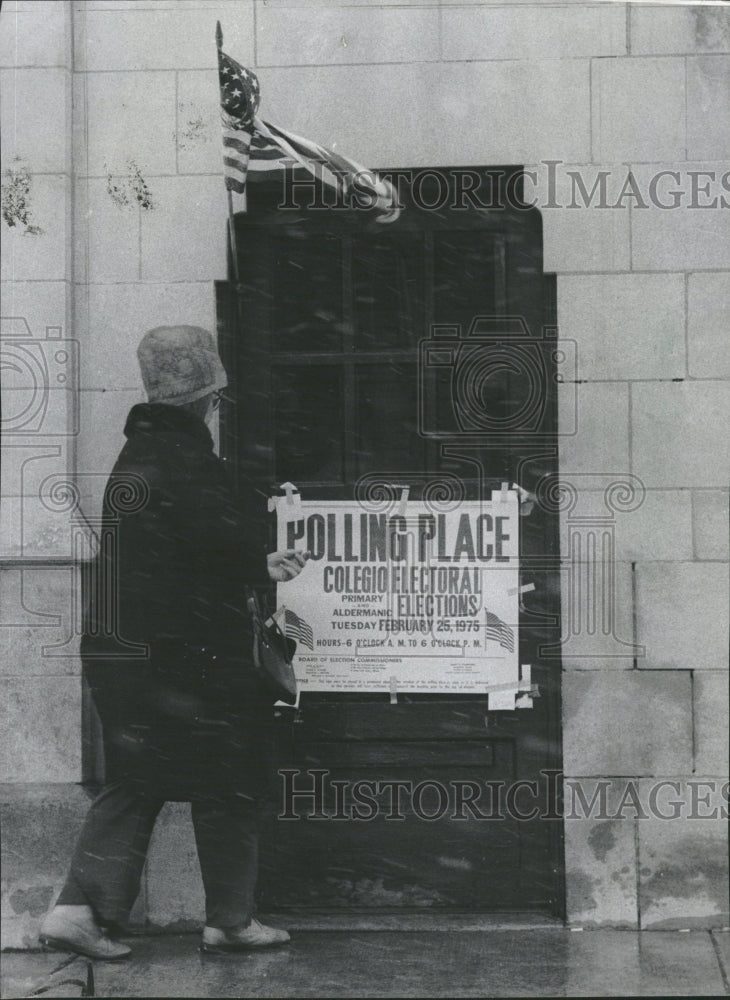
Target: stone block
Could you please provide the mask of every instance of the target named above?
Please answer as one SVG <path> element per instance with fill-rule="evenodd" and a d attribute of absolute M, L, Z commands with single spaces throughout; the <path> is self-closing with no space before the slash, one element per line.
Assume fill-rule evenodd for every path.
<path fill-rule="evenodd" d="M 632 269 L 646 271 L 656 270 L 677 271 L 730 269 L 730 229 L 722 206 L 730 205 L 727 190 L 722 187 L 722 179 L 727 171 L 727 163 L 710 161 L 705 163 L 675 164 L 636 164 L 631 169 L 644 205 L 631 211 Z"/>
<path fill-rule="evenodd" d="M 616 550 L 618 559 L 633 561 L 688 560 L 692 558 L 692 510 L 691 497 L 687 491 L 675 490 L 647 490 L 642 504 L 638 509 L 616 514 Z"/>
<path fill-rule="evenodd" d="M 45 676 L 0 677 L 2 730 L 4 734 L 0 774 L 1 782 L 73 782 L 81 779 L 81 681 L 79 676 Z"/>
<path fill-rule="evenodd" d="M 615 5 L 570 7 L 534 6 L 465 6 L 445 8 L 442 13 L 442 58 L 448 60 L 562 59 L 626 54 L 626 14 L 624 8 Z"/>
<path fill-rule="evenodd" d="M 690 772 L 692 761 L 692 729 L 691 684 L 689 672 L 666 672 L 624 671 L 620 673 L 608 670 L 565 673 L 563 683 L 563 757 L 565 774 L 573 776 L 629 775 L 667 775 Z"/>
<path fill-rule="evenodd" d="M 224 6 L 233 7 L 239 0 L 155 0 L 156 8 L 163 10 L 179 10 L 182 6 L 188 9 L 214 9 Z M 118 0 L 74 0 L 76 8 L 87 8 L 94 11 L 110 11 L 119 10 Z M 148 0 L 125 0 L 125 6 L 132 12 L 150 10 Z M 241 6 L 251 3 L 253 0 L 241 0 Z"/>
<path fill-rule="evenodd" d="M 562 276 L 558 282 L 558 310 L 561 337 L 576 341 L 579 377 L 583 379 L 668 379 L 685 376 L 685 299 L 684 276 L 680 274 Z"/>
<path fill-rule="evenodd" d="M 730 556 L 730 516 L 728 492 L 719 490 L 694 490 L 692 493 L 695 557 L 700 560 L 728 560 Z"/>
<path fill-rule="evenodd" d="M 215 39 L 216 20 L 221 20 L 224 32 L 224 49 L 245 66 L 254 66 L 253 44 L 254 34 L 253 0 L 242 0 L 233 4 L 219 1 L 215 3 L 182 4 L 178 3 L 132 4 L 126 2 L 122 8 L 116 3 L 105 6 L 97 3 L 85 3 L 77 7 L 75 22 L 75 67 L 77 71 L 121 71 L 204 68 L 217 66 Z"/>
<path fill-rule="evenodd" d="M 31 233 L 21 224 L 11 228 L 3 223 L 2 234 L 2 281 L 61 281 L 67 278 L 67 251 L 69 236 L 68 213 L 70 182 L 69 177 L 59 174 L 31 175 L 29 193 L 26 200 L 29 211 L 29 224 L 36 229 Z"/>
<path fill-rule="evenodd" d="M 582 813 L 579 800 L 574 812 L 572 793 L 566 786 L 564 801 L 566 813 L 565 828 L 567 915 L 569 923 L 585 927 L 609 926 L 634 929 L 638 923 L 635 835 L 636 822 L 631 812 L 626 809 L 623 819 L 608 819 Z M 619 809 L 625 781 L 613 779 L 606 800 L 610 815 Z M 580 788 L 589 805 L 596 792 L 596 781 L 580 780 Z"/>
<path fill-rule="evenodd" d="M 697 378 L 730 378 L 730 353 L 727 349 L 727 332 L 730 327 L 730 272 L 690 274 L 688 278 L 688 368 L 690 376 Z"/>
<path fill-rule="evenodd" d="M 222 170 L 221 128 L 218 77 L 215 69 L 180 71 L 177 75 L 177 109 L 176 132 L 178 172 L 182 174 L 220 174 Z"/>
<path fill-rule="evenodd" d="M 437 75 L 434 64 L 409 64 L 381 65 L 378 69 L 378 92 L 398 94 L 398 101 L 363 101 L 362 96 L 372 85 L 372 71 L 369 66 L 327 67 L 262 68 L 258 73 L 267 120 L 330 148 L 335 144 L 336 149 L 371 168 L 393 166 L 405 162 L 412 166 L 440 162 L 440 147 L 433 144 L 438 140 L 433 118 L 442 119 L 441 109 L 433 103 Z M 413 130 L 410 125 L 419 106 L 428 106 L 431 114 L 419 120 L 419 129 Z M 294 92 L 299 96 L 295 103 L 290 99 Z M 331 100 L 332 94 L 338 94 L 338 101 Z"/>
<path fill-rule="evenodd" d="M 70 72 L 63 67 L 0 69 L 0 113 L 4 168 L 14 167 L 16 159 L 25 164 L 32 173 L 62 174 L 70 171 L 70 148 L 69 137 L 70 115 Z"/>
<path fill-rule="evenodd" d="M 78 441 L 77 468 L 79 477 L 84 480 L 82 506 L 83 513 L 90 518 L 99 518 L 106 480 L 126 440 L 123 431 L 128 413 L 132 406 L 145 400 L 143 391 L 101 391 L 91 390 L 81 392 L 80 434 Z"/>
<path fill-rule="evenodd" d="M 32 13 L 38 5 L 37 0 L 5 0 L 2 7 L 10 13 Z M 50 0 L 51 4 L 55 2 L 55 0 Z"/>
<path fill-rule="evenodd" d="M 533 162 L 548 157 L 580 162 L 589 159 L 589 77 L 587 60 L 547 60 L 491 63 L 422 63 L 384 64 L 378 68 L 378 94 L 398 94 L 397 101 L 363 101 L 362 95 L 372 89 L 372 70 L 369 66 L 261 69 L 259 74 L 267 118 L 283 127 L 336 149 L 370 167 L 454 165 Z M 299 97 L 293 105 L 291 97 L 295 92 Z"/>
<path fill-rule="evenodd" d="M 2 819 L 2 949 L 23 949 L 36 948 L 40 921 L 55 900 L 64 882 L 74 846 L 90 803 L 90 797 L 79 784 L 5 784 L 0 790 L 0 815 Z M 49 778 L 41 776 L 40 781 L 45 782 Z"/>
<path fill-rule="evenodd" d="M 442 63 L 436 72 L 433 102 L 428 106 L 436 109 L 436 145 L 426 163 L 453 163 L 457 164 L 534 162 L 541 159 L 560 158 L 570 162 L 590 159 L 590 126 L 589 65 L 587 61 L 577 59 L 480 63 Z M 407 146 L 402 149 L 400 157 L 391 162 L 409 162 Z M 423 101 L 419 98 L 416 107 L 423 108 Z"/>
<path fill-rule="evenodd" d="M 36 505 L 32 504 L 21 496 L 3 496 L 0 511 L 0 558 L 10 560 L 14 559 L 51 558 L 56 557 L 63 558 L 68 556 L 68 537 L 64 538 L 59 537 L 54 520 Z"/>
<path fill-rule="evenodd" d="M 68 7 L 53 0 L 38 0 L 35 4 L 23 10 L 13 8 L 5 2 L 0 11 L 0 67 L 16 67 L 41 68 L 70 66 L 70 16 Z"/>
<path fill-rule="evenodd" d="M 73 166 L 74 174 L 77 176 L 87 171 L 88 154 L 87 145 L 87 74 L 81 73 L 72 73 L 72 101 L 70 120 Z"/>
<path fill-rule="evenodd" d="M 70 308 L 66 282 L 4 282 L 3 316 L 1 321 L 2 361 L 0 368 L 0 384 L 3 396 L 2 416 L 4 437 L 17 445 L 45 443 L 40 439 L 65 438 L 74 435 L 75 409 L 73 394 L 79 388 L 79 345 L 77 339 L 66 334 L 70 324 L 66 322 Z M 33 292 L 33 287 L 38 287 L 37 297 Z"/>
<path fill-rule="evenodd" d="M 679 779 L 676 787 L 666 789 L 656 798 L 660 811 L 671 818 L 663 819 L 653 815 L 639 823 L 639 885 L 641 929 L 722 927 L 728 924 L 728 847 L 727 804 L 723 809 L 722 781 L 708 778 L 705 785 L 698 779 Z M 644 779 L 641 783 L 642 799 L 647 798 L 654 783 Z"/>
<path fill-rule="evenodd" d="M 726 8 L 703 5 L 691 6 L 682 4 L 668 5 L 630 4 L 629 9 L 629 22 L 631 53 L 653 55 L 678 54 L 697 52 L 730 52 L 730 13 Z"/>
<path fill-rule="evenodd" d="M 109 193 L 106 179 L 96 178 L 80 179 L 76 186 L 75 269 L 79 282 L 96 282 L 135 281 L 139 279 L 140 263 L 140 207 L 130 204 L 117 205 Z M 156 189 L 152 186 L 153 196 Z"/>
<path fill-rule="evenodd" d="M 71 478 L 69 449 L 57 445 L 27 449 L 6 446 L 3 458 L 3 498 L 0 516 L 0 549 L 5 557 L 33 559 L 42 558 L 71 559 L 71 540 L 73 529 L 73 483 Z"/>
<path fill-rule="evenodd" d="M 11 386 L 3 385 L 3 413 L 5 436 L 9 447 L 27 449 L 37 454 L 39 449 L 50 454 L 49 449 L 55 448 L 55 454 L 65 454 L 69 439 L 75 436 L 77 424 L 76 414 L 77 402 L 74 393 L 75 387 L 67 389 L 47 387 L 56 373 L 51 366 L 37 367 L 31 363 L 26 371 L 18 372 L 20 385 Z M 4 356 L 22 362 L 23 358 L 16 353 L 8 351 Z M 62 458 L 56 464 L 58 471 L 67 467 L 66 459 Z M 26 387 L 21 383 L 27 378 Z M 11 458 L 11 467 L 16 465 Z M 11 371 L 10 378 L 17 373 Z M 66 345 L 60 349 L 66 351 Z"/>
<path fill-rule="evenodd" d="M 663 160 L 670 161 L 685 159 L 685 85 L 684 60 L 680 58 L 660 59 L 634 57 L 623 59 L 595 59 L 592 63 L 592 109 L 593 159 L 600 163 L 631 161 Z"/>
<path fill-rule="evenodd" d="M 613 510 L 606 506 L 604 492 L 584 488 L 585 481 L 590 482 L 593 477 L 570 476 L 566 474 L 561 476 L 563 484 L 578 491 L 578 500 L 574 510 L 562 513 L 560 524 L 561 551 L 564 561 L 572 558 L 568 543 L 568 529 L 596 526 L 601 522 L 612 531 L 614 539 L 612 553 L 615 562 L 649 561 L 690 559 L 694 557 L 692 543 L 692 498 L 688 490 L 647 490 L 636 508 Z M 594 489 L 603 481 L 610 482 L 610 477 L 595 477 Z"/>
<path fill-rule="evenodd" d="M 142 257 L 141 276 L 143 280 L 164 282 L 181 281 L 209 281 L 226 278 L 227 258 L 227 203 L 221 176 L 172 177 L 161 180 L 154 210 L 142 214 L 142 232 L 141 237 Z"/>
<path fill-rule="evenodd" d="M 693 694 L 694 704 L 695 750 L 694 772 L 701 775 L 706 774 L 727 775 L 729 754 L 728 735 L 729 676 L 727 670 L 722 671 L 697 671 L 694 676 Z"/>
<path fill-rule="evenodd" d="M 584 383 L 576 385 L 561 387 L 559 393 L 559 439 L 561 474 L 569 479 L 572 473 L 596 472 L 618 474 L 629 471 L 629 387 L 624 383 Z M 580 356 L 578 362 L 578 373 L 580 378 Z M 577 408 L 573 402 L 577 398 Z"/>
<path fill-rule="evenodd" d="M 158 819 L 152 836 L 146 868 L 147 916 L 149 923 L 154 927 L 163 927 L 169 930 L 198 930 L 205 922 L 205 908 L 204 893 L 195 844 L 189 805 L 185 803 L 167 803 Z"/>
<path fill-rule="evenodd" d="M 13 340 L 31 341 L 48 339 L 48 328 L 61 328 L 62 336 L 67 339 L 70 335 L 70 285 L 64 281 L 45 282 L 41 281 L 26 282 L 17 280 L 10 280 L 0 283 L 0 297 L 3 319 L 2 331 L 4 352 Z M 7 327 L 4 317 L 13 317 L 25 320 L 27 327 L 15 323 L 10 326 L 20 336 L 7 338 Z M 3 387 L 7 386 L 6 374 L 3 370 L 0 374 Z"/>
<path fill-rule="evenodd" d="M 560 569 L 561 595 L 561 652 L 563 669 L 584 671 L 629 670 L 634 667 L 633 626 L 633 589 L 631 564 L 626 562 L 597 562 L 592 564 L 571 560 L 570 555 L 565 554 Z M 587 583 L 589 578 L 593 581 L 600 579 L 602 588 L 599 593 Z"/>
<path fill-rule="evenodd" d="M 48 437 L 35 436 L 31 433 L 26 436 L 14 435 L 6 432 L 0 475 L 1 494 L 3 498 L 22 497 L 32 498 L 41 496 L 41 484 L 46 484 L 45 497 L 48 487 L 55 481 L 46 482 L 49 476 L 64 477 L 71 475 L 70 453 L 66 443 L 60 438 L 55 441 Z M 23 415 L 21 408 L 28 396 L 3 389 L 5 404 L 2 411 L 11 417 L 14 413 Z"/>
<path fill-rule="evenodd" d="M 82 383 L 85 389 L 122 390 L 143 391 L 136 351 L 140 341 L 146 331 L 160 325 L 186 324 L 199 326 L 215 332 L 215 310 L 214 291 L 209 281 L 172 284 L 140 283 L 94 284 L 89 286 L 83 307 L 77 311 L 77 332 L 84 345 L 82 356 Z M 109 364 L 109 344 L 114 344 L 114 365 Z"/>
<path fill-rule="evenodd" d="M 568 935 L 564 995 L 572 997 L 588 996 L 599 991 L 615 996 L 629 996 L 640 993 L 647 996 L 685 996 L 692 995 L 713 996 L 722 995 L 725 988 L 709 934 L 681 934 L 659 931 L 647 935 L 616 933 L 609 929 Z"/>
<path fill-rule="evenodd" d="M 730 91 L 730 56 L 709 55 L 687 58 L 687 155 L 689 159 L 706 160 L 721 160 L 730 157 L 730 103 L 727 98 Z"/>
<path fill-rule="evenodd" d="M 626 271 L 630 270 L 629 212 L 624 209 L 606 209 L 619 200 L 625 179 L 625 169 L 603 169 L 591 164 L 564 164 L 560 162 L 549 166 L 542 162 L 525 166 L 524 196 L 526 203 L 534 203 L 539 209 L 543 218 L 544 270 L 557 272 Z"/>
<path fill-rule="evenodd" d="M 408 7 L 425 7 L 443 5 L 442 0 L 378 0 L 374 3 L 369 2 L 364 5 L 361 0 L 337 0 L 336 6 L 340 7 L 367 6 L 387 7 L 391 6 Z M 325 8 L 335 6 L 331 0 L 267 0 L 267 5 L 276 8 Z"/>
<path fill-rule="evenodd" d="M 717 381 L 674 383 L 646 383 L 632 387 L 632 471 L 641 478 L 647 488 L 694 487 L 726 487 L 730 476 L 730 436 L 726 435 L 730 421 L 730 384 Z"/>
<path fill-rule="evenodd" d="M 0 675 L 25 677 L 49 674 L 78 674 L 80 670 L 78 657 L 79 649 L 78 622 L 74 621 L 77 579 L 73 567 L 26 567 L 0 569 L 2 588 L 0 595 Z"/>
<path fill-rule="evenodd" d="M 86 157 L 85 171 L 91 176 L 126 175 L 131 161 L 138 166 L 143 176 L 176 173 L 175 140 L 176 84 L 174 72 L 145 71 L 116 73 L 108 72 L 89 74 L 86 81 Z M 165 35 L 155 35 L 154 42 L 158 49 L 175 50 L 159 42 Z M 119 39 L 110 36 L 116 49 L 120 47 Z"/>
<path fill-rule="evenodd" d="M 640 563 L 637 567 L 637 639 L 645 647 L 646 657 L 640 665 L 647 668 L 713 670 L 727 669 L 728 630 L 727 618 L 728 596 L 728 581 L 727 566 L 720 563 Z"/>
<path fill-rule="evenodd" d="M 439 59 L 439 11 L 434 7 L 347 7 L 335 6 L 302 8 L 279 5 L 259 5 L 256 19 L 256 66 L 279 66 L 381 63 L 434 61 Z"/>

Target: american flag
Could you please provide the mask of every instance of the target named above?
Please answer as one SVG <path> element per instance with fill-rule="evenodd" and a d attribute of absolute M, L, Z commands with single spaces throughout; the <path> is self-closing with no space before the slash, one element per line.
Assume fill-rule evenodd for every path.
<path fill-rule="evenodd" d="M 284 632 L 287 637 L 293 638 L 300 642 L 311 650 L 313 650 L 313 631 L 306 621 L 301 618 L 294 612 L 287 608 L 284 608 Z"/>
<path fill-rule="evenodd" d="M 257 114 L 260 102 L 260 86 L 255 74 L 235 61 L 221 49 L 222 35 L 218 24 L 217 32 L 220 93 L 223 134 L 225 182 L 228 190 L 242 197 L 241 209 L 245 211 L 245 187 L 248 173 L 261 180 L 280 175 L 281 170 L 301 167 L 336 194 L 335 204 L 349 204 L 377 211 L 377 222 L 394 222 L 400 214 L 397 193 L 392 184 L 356 162 L 315 143 L 261 120 Z"/>
<path fill-rule="evenodd" d="M 346 157 L 316 143 L 256 118 L 251 147 L 250 171 L 262 180 L 286 168 L 301 167 L 333 192 L 337 204 L 353 204 L 358 207 L 375 210 L 378 214 L 376 221 L 383 223 L 394 222 L 399 216 L 401 211 L 394 186 L 371 170 Z"/>
<path fill-rule="evenodd" d="M 223 137 L 225 186 L 230 191 L 244 197 L 255 116 L 260 102 L 260 89 L 257 76 L 223 52 L 219 43 L 218 52 L 218 61 Z M 218 37 L 220 41 L 220 25 L 218 25 Z M 245 209 L 245 200 L 240 207 Z"/>
<path fill-rule="evenodd" d="M 514 631 L 507 625 L 496 615 L 488 611 L 486 613 L 486 633 L 487 639 L 491 639 L 498 642 L 503 648 L 507 649 L 510 653 L 514 652 Z"/>

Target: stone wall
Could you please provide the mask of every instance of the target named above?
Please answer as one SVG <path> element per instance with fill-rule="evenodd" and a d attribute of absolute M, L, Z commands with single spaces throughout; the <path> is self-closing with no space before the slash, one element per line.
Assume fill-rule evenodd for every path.
<path fill-rule="evenodd" d="M 680 801 L 692 795 L 692 780 L 727 778 L 728 439 L 730 238 L 727 210 L 712 204 L 727 166 L 730 12 L 720 7 L 604 3 L 296 2 L 99 2 L 3 3 L 1 48 L 4 168 L 26 165 L 32 178 L 32 233 L 3 223 L 3 316 L 25 317 L 35 339 L 58 327 L 79 346 L 79 391 L 54 390 L 61 397 L 38 432 L 7 438 L 3 457 L 2 570 L 4 782 L 77 782 L 81 777 L 80 685 L 76 658 L 47 654 L 70 636 L 73 587 L 69 517 L 59 496 L 38 503 L 39 484 L 75 469 L 85 515 L 93 520 L 129 406 L 143 398 L 134 352 L 142 332 L 159 322 L 214 325 L 213 281 L 226 275 L 214 28 L 221 19 L 227 50 L 259 75 L 266 118 L 377 167 L 523 163 L 544 221 L 545 270 L 557 272 L 560 333 L 577 344 L 579 384 L 564 387 L 561 417 L 561 476 L 576 490 L 576 505 L 563 514 L 565 609 L 587 559 L 569 549 L 583 515 L 610 527 L 614 546 L 603 626 L 591 632 L 584 590 L 575 616 L 587 625 L 566 649 L 564 669 L 564 761 L 566 777 L 591 783 L 610 776 L 618 797 L 632 780 L 647 793 L 654 779 L 674 780 Z M 627 810 L 625 820 L 565 821 L 569 918 L 579 925 L 710 927 L 726 922 L 726 829 L 720 820 L 641 820 Z M 172 890 L 158 871 L 168 838 L 190 850 L 189 829 L 172 808 L 157 834 L 146 892 L 147 915 L 157 926 L 200 916 L 199 883 Z M 621 480 L 634 498 L 604 502 L 605 490 Z M 588 207 L 574 176 L 599 192 Z M 609 205 L 598 206 L 602 170 Z M 29 816 L 38 816 L 38 794 L 29 798 Z M 27 891 L 26 872 L 9 892 Z"/>
<path fill-rule="evenodd" d="M 73 576 L 69 519 L 56 484 L 67 482 L 75 467 L 75 422 L 79 384 L 75 363 L 79 352 L 73 314 L 73 265 L 71 249 L 72 167 L 72 51 L 70 6 L 61 2 L 5 4 L 0 15 L 0 110 L 3 157 L 3 210 L 10 218 L 2 220 L 2 244 L 3 446 L 1 475 L 0 548 L 2 592 L 0 598 L 0 675 L 3 741 L 0 781 L 78 781 L 81 773 L 80 685 L 79 668 L 73 645 L 61 649 L 69 635 Z M 12 367 L 35 379 L 36 392 L 23 391 Z"/>

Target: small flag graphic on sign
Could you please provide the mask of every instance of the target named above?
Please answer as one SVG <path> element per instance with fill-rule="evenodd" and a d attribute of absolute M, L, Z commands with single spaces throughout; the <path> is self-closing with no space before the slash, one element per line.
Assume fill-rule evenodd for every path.
<path fill-rule="evenodd" d="M 498 642 L 503 648 L 507 649 L 510 653 L 514 652 L 514 631 L 507 625 L 496 615 L 488 611 L 486 613 L 486 633 L 487 639 L 491 639 Z"/>
<path fill-rule="evenodd" d="M 285 607 L 284 616 L 284 631 L 286 636 L 294 639 L 300 642 L 311 650 L 313 650 L 313 631 L 306 621 L 301 618 L 294 612 Z"/>

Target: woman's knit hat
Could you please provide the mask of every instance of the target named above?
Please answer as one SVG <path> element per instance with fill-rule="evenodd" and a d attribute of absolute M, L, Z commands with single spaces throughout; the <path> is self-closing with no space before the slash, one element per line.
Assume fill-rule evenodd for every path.
<path fill-rule="evenodd" d="M 213 338 L 209 332 L 199 327 L 182 325 L 157 327 L 146 333 L 136 350 L 149 402 L 166 403 L 180 405 L 196 400 L 227 385 L 227 376 L 219 357 Z"/>

